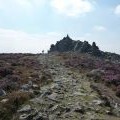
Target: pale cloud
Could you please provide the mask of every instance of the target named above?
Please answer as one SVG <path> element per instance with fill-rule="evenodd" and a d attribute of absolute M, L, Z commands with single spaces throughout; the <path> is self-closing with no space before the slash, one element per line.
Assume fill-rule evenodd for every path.
<path fill-rule="evenodd" d="M 51 32 L 43 34 L 32 34 L 20 31 L 8 29 L 4 29 L 0 28 L 0 53 L 39 53 L 43 50 L 47 51 L 50 47 L 51 44 L 56 43 L 56 42 L 59 38 L 63 37 L 63 35 L 53 32 Z"/>
<path fill-rule="evenodd" d="M 40 6 L 46 2 L 46 0 L 12 0 L 15 2 L 20 5 L 24 7 L 35 7 Z"/>
<path fill-rule="evenodd" d="M 21 7 L 26 8 L 32 8 L 31 2 L 28 0 L 14 0 L 12 1 Z"/>
<path fill-rule="evenodd" d="M 25 13 L 31 13 L 35 10 L 37 9 L 35 8 L 39 8 L 39 10 L 41 6 L 45 4 L 47 0 L 42 1 L 44 0 L 8 0 L 10 1 L 6 0 L 0 0 L 0 10 L 5 11 L 3 12 L 14 13 L 12 14 L 16 13 L 19 14 L 20 12 Z"/>
<path fill-rule="evenodd" d="M 77 16 L 81 14 L 87 13 L 92 11 L 94 7 L 94 0 L 66 0 L 8 0 L 10 1 L 6 0 L 0 0 L 0 10 L 10 13 L 10 12 L 14 14 L 15 13 L 19 14 L 20 12 L 24 13 L 28 12 L 26 13 L 31 13 L 31 14 L 42 6 L 48 5 L 51 6 L 60 13 L 64 14 L 68 16 Z"/>
<path fill-rule="evenodd" d="M 88 0 L 51 0 L 51 6 L 54 8 L 60 13 L 64 14 L 68 16 L 77 16 L 81 14 L 87 13 L 92 11 L 94 7 L 93 4 L 92 0 L 91 2 Z"/>
<path fill-rule="evenodd" d="M 93 27 L 93 30 L 96 31 L 102 32 L 107 30 L 107 28 L 105 26 L 97 25 Z"/>
<path fill-rule="evenodd" d="M 118 5 L 117 5 L 114 11 L 114 12 L 116 15 L 120 15 L 120 4 Z"/>

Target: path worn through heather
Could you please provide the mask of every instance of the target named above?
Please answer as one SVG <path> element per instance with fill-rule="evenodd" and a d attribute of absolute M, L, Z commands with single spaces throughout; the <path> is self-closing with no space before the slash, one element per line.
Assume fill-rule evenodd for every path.
<path fill-rule="evenodd" d="M 51 73 L 53 77 L 53 82 L 47 85 L 42 87 L 40 91 L 40 95 L 36 98 L 30 100 L 29 105 L 31 108 L 31 113 L 27 116 L 31 115 L 33 120 L 97 120 L 95 119 L 102 120 L 108 120 L 106 119 L 113 120 L 119 120 L 119 118 L 107 115 L 107 112 L 111 109 L 108 107 L 104 106 L 104 101 L 101 100 L 100 97 L 97 92 L 91 89 L 90 87 L 90 83 L 85 76 L 77 72 L 71 70 L 70 68 L 66 68 L 62 63 L 59 56 L 53 55 L 48 55 L 50 56 L 45 55 L 41 55 L 38 59 L 39 59 L 40 63 L 48 66 L 46 70 L 45 68 L 46 73 L 47 71 Z M 22 116 L 27 113 L 22 113 L 21 116 Z"/>

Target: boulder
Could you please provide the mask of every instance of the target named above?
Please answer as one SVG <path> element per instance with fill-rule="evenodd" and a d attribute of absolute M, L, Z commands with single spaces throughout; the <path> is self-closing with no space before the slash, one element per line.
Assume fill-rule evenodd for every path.
<path fill-rule="evenodd" d="M 21 90 L 24 91 L 29 91 L 30 87 L 30 85 L 29 84 L 25 84 L 21 86 Z"/>

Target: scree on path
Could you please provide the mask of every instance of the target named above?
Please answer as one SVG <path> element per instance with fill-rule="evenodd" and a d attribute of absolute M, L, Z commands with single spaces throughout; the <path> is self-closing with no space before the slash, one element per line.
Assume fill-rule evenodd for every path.
<path fill-rule="evenodd" d="M 24 120 L 74 120 L 120 120 L 118 117 L 112 116 L 106 113 L 111 110 L 110 109 L 110 108 L 104 105 L 104 101 L 100 98 L 99 94 L 90 87 L 90 81 L 82 74 L 78 71 L 73 70 L 64 66 L 64 62 L 62 61 L 61 56 L 59 56 L 55 54 L 46 54 L 44 55 L 40 55 L 38 58 L 39 62 L 44 65 L 44 71 L 49 72 L 53 75 L 52 76 L 53 82 L 47 85 L 41 87 L 40 92 L 40 93 L 37 97 L 32 99 L 26 104 L 21 107 L 21 112 L 19 112 L 19 119 Z"/>

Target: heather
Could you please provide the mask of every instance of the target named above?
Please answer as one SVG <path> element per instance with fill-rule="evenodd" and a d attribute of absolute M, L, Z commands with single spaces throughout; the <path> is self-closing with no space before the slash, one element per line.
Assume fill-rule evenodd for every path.
<path fill-rule="evenodd" d="M 96 73 L 94 73 L 92 77 L 94 77 L 96 80 L 97 82 L 97 79 L 101 79 L 98 81 L 101 82 L 108 86 L 114 88 L 112 89 L 118 92 L 116 93 L 118 96 L 119 92 L 118 94 L 120 83 L 120 62 L 116 61 L 112 61 L 109 59 L 102 58 L 91 56 L 87 54 L 79 54 L 79 55 L 75 53 L 67 53 L 67 55 L 65 59 L 66 59 L 65 61 L 65 65 L 68 67 L 72 67 L 78 70 L 83 73 L 85 72 L 88 73 L 93 70 L 99 70 L 103 71 L 103 74 L 96 75 L 98 74 Z"/>
<path fill-rule="evenodd" d="M 48 71 L 47 74 L 44 70 L 44 67 L 42 63 L 41 65 L 38 59 L 38 55 L 32 54 L 0 54 L 0 116 L 1 120 L 7 120 L 12 119 L 13 115 L 15 116 L 16 113 L 18 109 L 23 103 L 27 102 L 30 98 L 35 97 L 35 95 L 39 94 L 39 91 L 40 87 L 46 84 L 49 84 L 52 80 L 51 74 Z M 17 119 L 16 117 L 15 119 Z M 2 109 L 3 108 L 5 109 Z"/>

